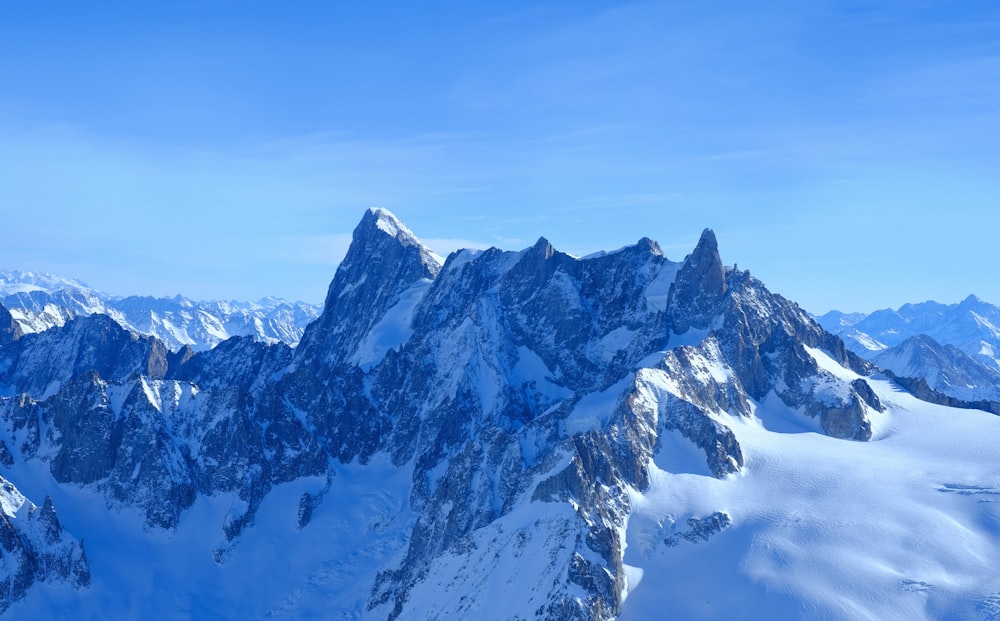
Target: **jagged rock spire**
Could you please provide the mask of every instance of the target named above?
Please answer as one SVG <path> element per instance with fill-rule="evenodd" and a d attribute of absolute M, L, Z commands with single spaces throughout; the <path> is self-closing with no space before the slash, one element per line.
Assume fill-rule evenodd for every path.
<path fill-rule="evenodd" d="M 717 241 L 713 230 L 705 228 L 693 252 L 687 256 L 671 288 L 668 306 L 672 330 L 676 333 L 686 332 L 690 327 L 705 328 L 716 313 L 719 302 L 727 291 L 725 272 L 718 250 Z"/>
<path fill-rule="evenodd" d="M 56 514 L 52 500 L 50 496 L 46 495 L 42 506 L 39 510 L 38 517 L 39 524 L 43 527 L 47 543 L 56 543 L 60 538 L 62 531 L 62 527 Z"/>

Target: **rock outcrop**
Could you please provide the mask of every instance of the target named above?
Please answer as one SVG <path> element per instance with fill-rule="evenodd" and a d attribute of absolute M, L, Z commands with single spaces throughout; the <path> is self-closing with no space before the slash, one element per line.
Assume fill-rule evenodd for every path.
<path fill-rule="evenodd" d="M 40 508 L 26 498 L 13 484 L 0 475 L 0 614 L 4 613 L 14 602 L 23 597 L 36 582 L 63 583 L 82 590 L 90 585 L 91 575 L 83 543 L 64 532 L 50 498 L 46 497 Z"/>

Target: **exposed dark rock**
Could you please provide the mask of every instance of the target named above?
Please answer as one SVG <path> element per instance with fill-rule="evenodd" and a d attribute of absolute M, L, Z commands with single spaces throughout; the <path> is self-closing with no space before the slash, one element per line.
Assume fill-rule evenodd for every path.
<path fill-rule="evenodd" d="M 63 531 L 50 498 L 46 497 L 42 507 L 37 507 L 23 496 L 12 483 L 0 476 L 0 492 L 5 510 L 0 511 L 0 606 L 0 615 L 15 602 L 23 597 L 35 582 L 64 583 L 76 588 L 87 588 L 90 584 L 90 572 L 82 541 L 78 541 Z"/>
<path fill-rule="evenodd" d="M 105 315 L 93 315 L 70 321 L 62 328 L 24 336 L 0 351 L 0 385 L 10 386 L 12 394 L 26 393 L 37 399 L 54 394 L 62 384 L 95 371 L 105 380 L 122 380 L 140 373 L 154 379 L 163 378 L 167 371 L 167 350 L 163 343 L 151 337 L 141 336 L 127 331 Z"/>
<path fill-rule="evenodd" d="M 874 410 L 882 412 L 885 408 L 866 380 L 859 378 L 851 382 L 852 387 L 862 401 Z"/>
<path fill-rule="evenodd" d="M 691 328 L 702 329 L 707 328 L 717 313 L 718 307 L 727 290 L 726 273 L 719 254 L 716 237 L 711 229 L 705 229 L 693 252 L 687 256 L 671 287 L 668 308 L 672 328 L 675 333 L 682 334 Z"/>
<path fill-rule="evenodd" d="M 0 348 L 8 345 L 23 336 L 23 331 L 20 326 L 13 318 L 7 309 L 0 303 Z"/>
<path fill-rule="evenodd" d="M 7 445 L 5 441 L 0 440 L 0 465 L 10 467 L 14 465 L 14 459 L 13 455 Z"/>
<path fill-rule="evenodd" d="M 665 537 L 664 542 L 668 547 L 676 547 L 682 540 L 695 544 L 707 541 L 714 535 L 731 526 L 732 521 L 729 515 L 723 512 L 716 512 L 703 518 L 689 518 L 687 522 L 688 530 L 676 531 Z"/>
<path fill-rule="evenodd" d="M 322 496 L 317 496 L 306 492 L 300 498 L 298 513 L 298 528 L 301 529 L 308 525 L 311 519 L 313 512 L 322 500 Z"/>
<path fill-rule="evenodd" d="M 891 379 L 919 399 L 940 405 L 965 409 L 974 409 L 986 411 L 996 415 L 1000 415 L 1000 402 L 984 400 L 968 401 L 957 399 L 939 392 L 929 387 L 925 378 L 919 377 L 914 378 L 898 376 L 891 371 L 885 370 L 884 373 Z"/>
<path fill-rule="evenodd" d="M 251 336 L 237 336 L 224 341 L 211 350 L 195 353 L 189 349 L 181 351 L 172 361 L 167 378 L 190 382 L 204 389 L 235 386 L 253 391 L 257 384 L 273 381 L 273 376 L 291 363 L 293 350 L 285 344 L 266 344 Z"/>

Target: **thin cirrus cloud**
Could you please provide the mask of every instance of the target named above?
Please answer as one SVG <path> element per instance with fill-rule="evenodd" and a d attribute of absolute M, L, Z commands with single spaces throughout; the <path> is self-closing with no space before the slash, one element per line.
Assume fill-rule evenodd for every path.
<path fill-rule="evenodd" d="M 309 24 L 283 11 L 246 9 L 234 20 L 217 11 L 196 27 L 184 18 L 195 6 L 179 4 L 162 15 L 151 9 L 99 14 L 76 10 L 50 17 L 19 6 L 6 24 L 36 25 L 36 31 L 0 26 L 0 66 L 9 86 L 0 97 L 0 210 L 33 234 L 8 236 L 0 263 L 11 268 L 54 269 L 128 293 L 156 293 L 152 287 L 211 297 L 213 289 L 250 300 L 268 295 L 318 300 L 365 207 L 390 208 L 441 255 L 463 246 L 520 249 L 541 235 L 574 255 L 623 246 L 647 235 L 681 258 L 705 226 L 715 228 L 725 260 L 736 260 L 812 311 L 838 306 L 865 310 L 931 296 L 947 301 L 974 291 L 986 299 L 1000 299 L 981 254 L 994 246 L 997 149 L 1000 62 L 996 47 L 1000 9 L 960 0 L 943 7 L 935 3 L 691 2 L 464 7 L 454 11 L 308 7 Z M 892 266 L 893 277 L 860 296 L 856 273 L 870 266 Z M 41 215 L 49 225 L 30 226 Z"/>

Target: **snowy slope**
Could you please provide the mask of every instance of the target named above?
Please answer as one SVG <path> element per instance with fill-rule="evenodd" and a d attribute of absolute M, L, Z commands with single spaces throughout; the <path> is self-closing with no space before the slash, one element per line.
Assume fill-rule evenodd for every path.
<path fill-rule="evenodd" d="M 875 416 L 876 437 L 870 443 L 845 443 L 812 432 L 801 415 L 771 402 L 757 404 L 754 417 L 732 426 L 748 459 L 744 473 L 721 480 L 712 478 L 697 464 L 671 471 L 658 466 L 669 446 L 655 458 L 651 486 L 643 492 L 632 491 L 634 510 L 628 523 L 626 563 L 634 567 L 634 579 L 620 619 L 657 619 L 667 609 L 675 619 L 994 619 L 1000 609 L 1000 504 L 1000 450 L 995 441 L 1000 429 L 999 418 L 979 411 L 955 410 L 918 401 L 885 379 L 870 380 L 887 411 Z M 732 524 L 704 538 L 693 532 L 690 520 L 703 520 L 721 511 Z"/>
<path fill-rule="evenodd" d="M 711 475 L 701 453 L 682 436 L 665 433 L 650 463 L 650 486 L 629 492 L 632 509 L 626 532 L 627 594 L 620 619 L 658 619 L 668 609 L 674 619 L 720 619 L 986 619 L 1000 601 L 1000 579 L 993 570 L 1000 562 L 1000 512 L 992 501 L 1000 495 L 1000 451 L 992 440 L 1000 430 L 1000 418 L 975 411 L 950 409 L 919 402 L 885 380 L 869 380 L 888 411 L 876 416 L 874 442 L 846 442 L 816 433 L 815 421 L 768 398 L 747 418 L 716 414 L 735 433 L 747 460 L 743 472 L 719 480 Z M 364 467 L 337 467 L 326 496 L 304 529 L 297 526 L 298 499 L 304 492 L 317 493 L 327 484 L 319 477 L 280 486 L 268 496 L 255 522 L 219 565 L 212 554 L 228 544 L 219 526 L 237 498 L 227 495 L 199 499 L 174 533 L 149 533 L 136 513 L 109 510 L 98 495 L 60 486 L 34 464 L 20 464 L 11 472 L 36 495 L 53 494 L 65 528 L 86 538 L 94 584 L 85 592 L 57 585 L 40 585 L 11 611 L 33 618 L 58 618 L 69 608 L 86 618 L 100 618 L 111 609 L 117 618 L 300 618 L 324 614 L 334 619 L 383 618 L 367 612 L 367 599 L 378 570 L 404 549 L 414 518 L 407 509 L 411 471 L 382 460 Z M 475 531 L 469 546 L 451 550 L 428 566 L 428 576 L 411 592 L 407 618 L 527 619 L 547 601 L 547 589 L 572 549 L 566 545 L 575 532 L 575 513 L 570 506 L 526 502 L 498 521 Z M 721 511 L 732 523 L 719 533 L 702 536 L 688 520 L 704 520 Z M 836 373 L 851 374 L 825 361 Z M 239 585 L 258 585 L 250 592 Z"/>
<path fill-rule="evenodd" d="M 410 471 L 382 462 L 363 467 L 338 466 L 327 485 L 325 478 L 305 478 L 277 487 L 261 506 L 254 525 L 242 535 L 237 545 L 231 545 L 220 526 L 239 500 L 233 493 L 202 497 L 187 512 L 181 525 L 173 531 L 150 531 L 135 511 L 109 509 L 99 494 L 58 484 L 35 464 L 18 464 L 13 473 L 35 491 L 50 490 L 67 532 L 84 533 L 93 581 L 86 590 L 55 583 L 38 585 L 11 609 L 11 615 L 37 619 L 73 619 L 301 619 L 306 618 L 363 619 L 369 590 L 378 568 L 386 564 L 403 546 L 413 519 L 406 505 Z M 307 527 L 299 527 L 299 498 L 305 493 L 318 493 L 326 489 L 326 501 L 314 511 Z"/>

